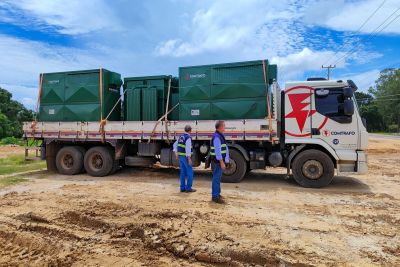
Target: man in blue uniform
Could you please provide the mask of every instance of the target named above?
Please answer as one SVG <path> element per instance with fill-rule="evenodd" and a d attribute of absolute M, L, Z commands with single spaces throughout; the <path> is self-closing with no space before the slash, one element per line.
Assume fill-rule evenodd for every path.
<path fill-rule="evenodd" d="M 192 159 L 191 161 L 192 151 L 192 140 L 190 134 L 192 129 L 190 125 L 186 125 L 184 129 L 185 133 L 179 137 L 177 141 L 173 145 L 173 150 L 177 158 L 180 162 L 180 192 L 195 192 L 196 190 L 192 188 L 193 176 Z M 187 182 L 185 178 L 185 177 L 187 177 Z"/>
<path fill-rule="evenodd" d="M 220 186 L 220 182 L 222 174 L 230 160 L 229 155 L 229 150 L 225 138 L 224 134 L 225 129 L 225 125 L 224 121 L 217 121 L 215 125 L 216 130 L 212 137 L 211 144 L 211 150 L 210 150 L 212 169 L 212 201 L 218 203 L 223 204 L 224 202 L 220 194 L 221 191 Z"/>

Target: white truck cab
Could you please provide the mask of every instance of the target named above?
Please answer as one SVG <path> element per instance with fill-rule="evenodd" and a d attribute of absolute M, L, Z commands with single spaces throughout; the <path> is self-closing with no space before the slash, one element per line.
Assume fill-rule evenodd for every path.
<path fill-rule="evenodd" d="M 368 145 L 368 134 L 358 111 L 356 102 L 353 94 L 357 89 L 356 85 L 351 80 L 347 81 L 339 80 L 316 80 L 312 81 L 290 82 L 285 85 L 284 96 L 284 112 L 282 119 L 284 122 L 284 143 L 287 145 L 302 146 L 301 150 L 304 152 L 311 149 L 315 151 L 321 151 L 329 155 L 333 162 L 338 174 L 344 172 L 363 173 L 367 172 L 367 158 L 364 150 L 366 150 Z M 303 176 L 305 183 L 316 181 L 326 172 L 326 168 L 331 168 L 318 161 L 315 155 L 301 162 L 295 162 L 299 155 L 293 155 L 294 160 L 292 164 L 301 164 L 301 170 L 295 170 L 296 167 L 300 169 L 300 166 L 292 166 L 292 170 L 295 176 Z M 303 150 L 306 145 L 308 150 Z"/>

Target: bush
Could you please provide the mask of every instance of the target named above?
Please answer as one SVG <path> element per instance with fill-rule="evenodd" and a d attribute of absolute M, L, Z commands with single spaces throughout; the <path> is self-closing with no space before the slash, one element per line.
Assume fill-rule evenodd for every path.
<path fill-rule="evenodd" d="M 23 141 L 20 139 L 13 137 L 6 137 L 2 139 L 1 138 L 0 144 L 3 145 L 23 145 Z"/>
<path fill-rule="evenodd" d="M 399 128 L 397 124 L 393 124 L 388 126 L 388 131 L 391 133 L 395 133 L 399 132 Z"/>

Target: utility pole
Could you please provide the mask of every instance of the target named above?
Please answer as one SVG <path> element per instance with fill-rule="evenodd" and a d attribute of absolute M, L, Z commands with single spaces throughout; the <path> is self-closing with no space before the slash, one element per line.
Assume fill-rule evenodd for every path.
<path fill-rule="evenodd" d="M 323 66 L 323 65 L 320 67 L 324 69 L 325 67 L 327 70 L 327 77 L 329 81 L 330 78 L 330 70 L 337 67 L 336 66 L 336 65 Z"/>

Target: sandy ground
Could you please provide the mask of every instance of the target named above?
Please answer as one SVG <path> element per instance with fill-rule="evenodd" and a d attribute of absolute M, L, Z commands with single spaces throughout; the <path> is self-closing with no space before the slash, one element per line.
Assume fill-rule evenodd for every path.
<path fill-rule="evenodd" d="M 371 139 L 369 153 L 369 174 L 336 177 L 331 185 L 323 189 L 303 189 L 291 180 L 284 180 L 284 170 L 271 170 L 251 172 L 241 184 L 223 184 L 222 191 L 228 203 L 221 206 L 210 202 L 210 172 L 198 170 L 194 186 L 199 190 L 191 194 L 178 192 L 178 171 L 167 169 L 127 169 L 107 178 L 99 179 L 81 175 L 71 177 L 47 173 L 33 174 L 29 182 L 0 190 L 0 265 L 20 265 L 87 266 L 212 266 L 217 264 L 223 266 L 339 266 L 366 266 L 373 265 L 400 266 L 400 140 Z"/>

